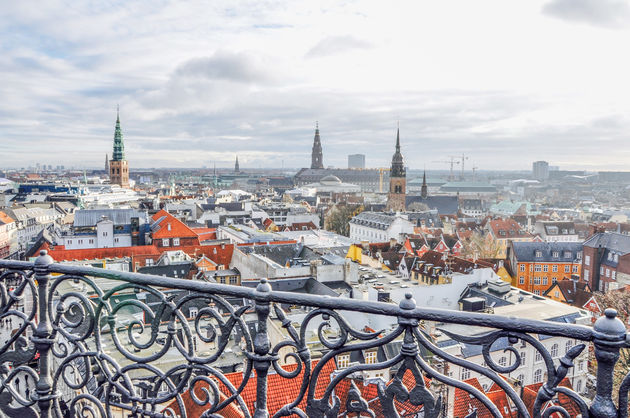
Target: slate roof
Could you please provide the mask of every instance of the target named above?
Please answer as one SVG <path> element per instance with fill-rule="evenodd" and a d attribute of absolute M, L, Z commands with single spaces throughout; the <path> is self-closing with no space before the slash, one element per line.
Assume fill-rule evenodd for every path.
<path fill-rule="evenodd" d="M 553 262 L 558 263 L 574 263 L 577 259 L 577 254 L 583 250 L 582 243 L 576 242 L 512 242 L 512 248 L 515 256 L 518 262 L 544 262 L 549 263 Z M 536 257 L 536 251 L 540 251 L 542 257 Z M 558 253 L 558 257 L 553 257 L 554 253 Z"/>
<path fill-rule="evenodd" d="M 397 216 L 382 213 L 372 212 L 365 212 L 365 211 L 353 217 L 350 221 L 350 223 L 354 224 L 368 227 L 381 230 L 387 230 L 395 220 Z"/>
<path fill-rule="evenodd" d="M 104 217 L 106 217 L 116 225 L 125 225 L 131 223 L 131 218 L 136 217 L 140 220 L 140 224 L 147 223 L 147 216 L 146 212 L 133 209 L 90 209 L 88 210 L 77 210 L 74 214 L 74 227 L 81 227 L 94 226 Z"/>
<path fill-rule="evenodd" d="M 147 266 L 138 268 L 138 273 L 155 275 L 176 278 L 186 278 L 193 266 L 193 264 L 189 262 L 190 263 L 183 263 L 167 265 L 159 265 Z"/>
<path fill-rule="evenodd" d="M 609 250 L 613 250 L 616 252 L 624 255 L 630 253 L 630 236 L 613 232 L 607 232 L 605 233 L 599 233 L 594 235 L 585 241 L 583 245 L 586 247 L 595 248 L 601 247 Z"/>
<path fill-rule="evenodd" d="M 407 195 L 406 198 L 406 206 L 409 207 L 413 203 L 422 203 L 427 205 L 431 210 L 436 209 L 440 215 L 447 215 L 451 216 L 457 214 L 459 210 L 459 200 L 457 196 L 427 196 L 427 198 L 423 198 L 419 195 L 411 196 Z"/>

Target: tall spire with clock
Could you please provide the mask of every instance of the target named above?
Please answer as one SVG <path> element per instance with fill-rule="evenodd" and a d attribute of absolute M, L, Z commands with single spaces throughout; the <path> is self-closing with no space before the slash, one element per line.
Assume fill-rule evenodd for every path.
<path fill-rule="evenodd" d="M 392 158 L 390 173 L 390 187 L 387 202 L 387 209 L 393 211 L 404 211 L 406 207 L 406 171 L 402 154 L 400 150 L 400 144 L 399 127 L 397 133 L 395 152 Z"/>
<path fill-rule="evenodd" d="M 117 108 L 117 117 L 115 127 L 114 141 L 112 158 L 109 163 L 110 181 L 111 184 L 117 184 L 125 188 L 129 187 L 129 169 L 127 160 L 125 159 L 123 138 L 120 125 L 119 108 Z"/>
<path fill-rule="evenodd" d="M 318 122 L 316 122 L 316 128 L 312 150 L 312 160 L 311 169 L 323 169 L 323 156 L 319 130 L 318 126 Z"/>

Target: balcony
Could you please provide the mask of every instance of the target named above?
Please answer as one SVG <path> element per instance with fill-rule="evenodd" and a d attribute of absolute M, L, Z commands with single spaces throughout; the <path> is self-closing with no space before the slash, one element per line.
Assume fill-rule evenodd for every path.
<path fill-rule="evenodd" d="M 622 379 L 613 402 L 613 378 L 621 350 L 630 347 L 629 333 L 612 308 L 592 326 L 418 307 L 410 294 L 399 304 L 273 291 L 265 279 L 253 288 L 57 264 L 43 251 L 34 263 L 0 260 L 0 415 L 25 417 L 150 417 L 231 416 L 254 417 L 283 416 L 317 417 L 358 416 L 401 416 L 401 404 L 415 416 L 432 417 L 450 416 L 448 388 L 468 393 L 491 416 L 540 416 L 627 417 L 629 374 Z M 530 405 L 507 377 L 521 366 L 520 349 L 531 346 L 544 369 L 544 379 Z M 588 400 L 561 383 L 574 367 L 574 361 L 592 345 L 597 364 L 595 396 Z M 484 366 L 454 355 L 438 345 L 426 327 L 430 323 L 446 326 L 441 332 L 456 341 L 481 348 Z M 486 378 L 503 392 L 508 405 L 498 406 L 485 391 L 449 375 L 447 365 L 466 369 Z M 345 317 L 354 313 L 389 317 L 393 326 L 386 330 L 356 329 Z M 359 387 L 347 378 L 354 376 L 375 376 L 377 402 L 366 402 Z M 563 354 L 548 352 L 536 335 L 556 336 L 576 340 Z M 385 361 L 372 354 L 365 363 L 348 361 L 353 353 L 369 353 L 397 340 L 399 349 Z M 477 336 L 459 335 L 446 325 L 483 327 L 487 331 Z M 293 386 L 292 398 L 270 408 L 276 389 Z M 511 354 L 509 362 L 493 360 L 490 347 L 501 340 L 505 343 L 503 352 Z M 286 310 L 306 308 L 298 323 Z M 334 366 L 338 356 L 344 358 L 345 367 Z M 384 370 L 394 370 L 389 378 L 382 378 Z"/>

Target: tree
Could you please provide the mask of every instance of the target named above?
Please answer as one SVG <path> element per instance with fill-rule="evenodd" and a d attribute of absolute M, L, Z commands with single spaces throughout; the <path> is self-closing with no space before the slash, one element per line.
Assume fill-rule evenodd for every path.
<path fill-rule="evenodd" d="M 490 258 L 492 259 L 501 257 L 502 252 L 502 248 L 499 242 L 493 239 L 489 234 L 484 234 L 476 231 L 472 233 L 470 238 L 463 243 L 464 247 L 462 253 L 464 257 L 472 259 L 486 258 Z"/>
<path fill-rule="evenodd" d="M 360 205 L 335 204 L 328 212 L 325 218 L 324 226 L 326 230 L 332 231 L 341 235 L 349 236 L 349 221 L 364 210 L 364 206 Z"/>
<path fill-rule="evenodd" d="M 627 326 L 630 316 L 630 292 L 625 287 L 618 290 L 609 291 L 605 293 L 597 292 L 594 293 L 595 298 L 601 309 L 612 308 L 617 311 L 617 317 Z M 620 356 L 618 361 L 615 366 L 613 377 L 613 398 L 617 400 L 620 385 L 622 381 L 630 371 L 630 349 L 622 347 L 620 350 Z M 594 354 L 594 350 L 589 351 L 589 363 L 592 367 L 591 373 L 595 374 L 597 363 Z"/>
<path fill-rule="evenodd" d="M 412 202 L 407 208 L 408 211 L 413 212 L 426 212 L 430 210 L 430 208 L 425 203 L 419 202 Z"/>

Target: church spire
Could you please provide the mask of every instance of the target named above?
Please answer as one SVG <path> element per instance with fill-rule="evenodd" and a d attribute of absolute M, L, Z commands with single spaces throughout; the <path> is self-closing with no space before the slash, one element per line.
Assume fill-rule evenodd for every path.
<path fill-rule="evenodd" d="M 312 158 L 311 169 L 323 169 L 323 156 L 321 143 L 319 129 L 318 125 L 318 121 L 316 121 L 316 128 L 312 150 Z"/>
<path fill-rule="evenodd" d="M 396 143 L 395 152 L 392 158 L 390 177 L 406 177 L 405 169 L 404 164 L 404 160 L 401 151 L 400 146 L 399 127 L 397 131 Z"/>
<path fill-rule="evenodd" d="M 237 154 L 235 161 L 235 167 L 234 171 L 237 173 L 241 172 L 240 171 L 239 163 L 238 159 L 238 155 Z"/>
<path fill-rule="evenodd" d="M 124 152 L 124 147 L 123 138 L 120 125 L 119 112 L 119 108 L 117 105 L 117 117 L 115 127 L 114 143 L 112 161 L 121 161 L 125 159 Z"/>
<path fill-rule="evenodd" d="M 421 196 L 424 200 L 425 199 L 428 197 L 428 189 L 426 181 L 426 170 L 425 168 L 423 175 L 423 180 L 421 188 Z"/>

